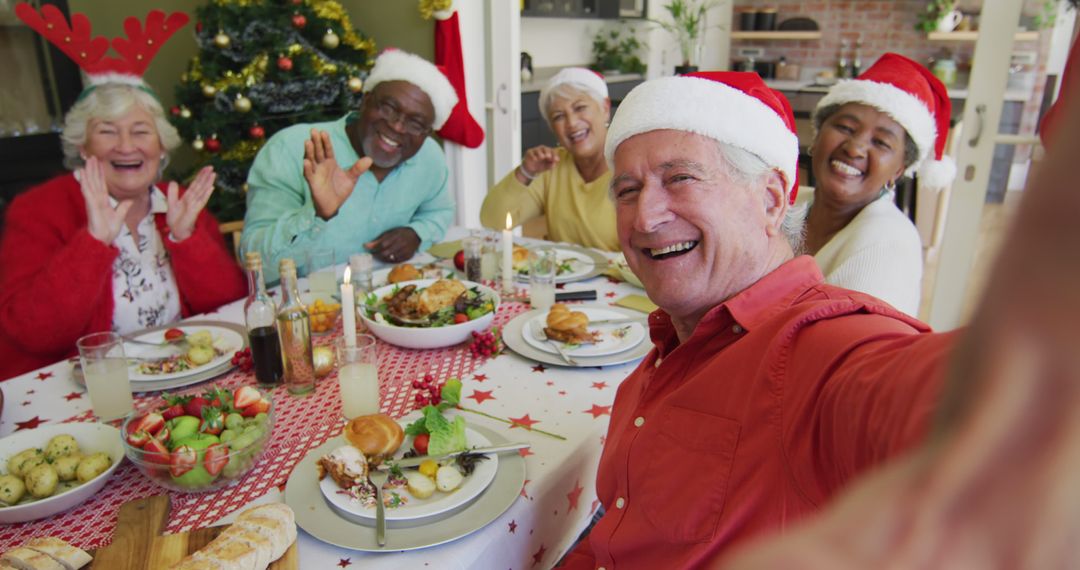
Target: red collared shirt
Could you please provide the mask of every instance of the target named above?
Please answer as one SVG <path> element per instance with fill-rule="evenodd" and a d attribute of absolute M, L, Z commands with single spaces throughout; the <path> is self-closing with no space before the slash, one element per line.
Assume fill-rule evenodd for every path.
<path fill-rule="evenodd" d="M 618 389 L 596 486 L 607 512 L 567 560 L 566 567 L 645 568 L 686 568 L 707 563 L 738 540 L 781 527 L 817 509 L 844 483 L 864 469 L 884 461 L 922 437 L 935 404 L 953 334 L 929 334 L 928 327 L 872 297 L 827 285 L 811 257 L 799 257 L 785 264 L 744 291 L 707 313 L 688 340 L 680 345 L 669 317 L 660 310 L 650 316 L 651 335 L 656 347 Z"/>

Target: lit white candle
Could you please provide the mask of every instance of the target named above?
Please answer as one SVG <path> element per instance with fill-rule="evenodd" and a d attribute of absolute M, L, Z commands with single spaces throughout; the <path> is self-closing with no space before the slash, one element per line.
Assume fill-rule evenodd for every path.
<path fill-rule="evenodd" d="M 513 292 L 513 261 L 512 222 L 512 218 L 509 212 L 507 212 L 506 219 L 506 229 L 503 230 L 502 235 L 503 260 L 502 267 L 502 288 L 504 292 Z"/>
<path fill-rule="evenodd" d="M 346 267 L 343 278 L 343 282 L 340 289 L 343 321 L 343 333 L 347 347 L 352 348 L 356 346 L 356 326 L 354 300 L 354 288 L 351 282 L 351 267 Z"/>

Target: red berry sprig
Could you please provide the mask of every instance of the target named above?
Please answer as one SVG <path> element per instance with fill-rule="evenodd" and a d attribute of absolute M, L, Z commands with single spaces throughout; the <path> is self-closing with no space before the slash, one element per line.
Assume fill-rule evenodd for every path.
<path fill-rule="evenodd" d="M 242 372 L 247 373 L 251 372 L 254 367 L 250 347 L 246 347 L 241 350 L 235 352 L 231 360 L 232 364 L 238 367 Z"/>
<path fill-rule="evenodd" d="M 477 358 L 490 358 L 500 353 L 503 347 L 497 326 L 490 330 L 481 332 L 477 331 L 472 332 L 473 340 L 469 347 L 471 354 Z"/>
<path fill-rule="evenodd" d="M 422 380 L 413 380 L 412 387 L 419 391 L 414 395 L 414 399 L 417 410 L 430 404 L 436 406 L 442 402 L 441 393 L 443 384 L 435 382 L 433 375 L 427 373 Z"/>

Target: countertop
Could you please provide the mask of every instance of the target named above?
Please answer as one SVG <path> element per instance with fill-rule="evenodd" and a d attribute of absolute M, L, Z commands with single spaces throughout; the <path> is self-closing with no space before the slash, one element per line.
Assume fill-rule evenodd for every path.
<path fill-rule="evenodd" d="M 768 86 L 779 91 L 794 91 L 804 93 L 814 93 L 825 94 L 829 88 L 828 86 L 815 85 L 813 82 L 804 80 L 779 80 L 767 79 L 765 81 Z M 1007 89 L 1004 95 L 1004 101 L 1014 101 L 1023 102 L 1028 100 L 1031 95 L 1031 91 L 1022 89 Z M 947 89 L 951 99 L 965 100 L 968 96 L 969 92 L 967 88 L 951 87 Z"/>
<path fill-rule="evenodd" d="M 562 69 L 562 67 L 543 67 L 534 69 L 533 77 L 528 81 L 522 81 L 521 89 L 522 93 L 532 92 L 536 92 L 540 91 L 552 76 Z M 603 74 L 604 80 L 608 83 L 612 83 L 624 81 L 629 81 L 644 80 L 644 74 L 622 73 L 612 73 L 610 74 Z"/>

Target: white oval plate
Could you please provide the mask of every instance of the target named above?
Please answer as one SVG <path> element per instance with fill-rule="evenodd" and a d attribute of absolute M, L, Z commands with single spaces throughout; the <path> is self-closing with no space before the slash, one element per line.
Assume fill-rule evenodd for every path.
<path fill-rule="evenodd" d="M 119 429 L 102 423 L 66 423 L 45 425 L 32 430 L 16 432 L 0 440 L 0 465 L 6 474 L 8 458 L 28 448 L 44 448 L 52 437 L 63 434 L 69 434 L 75 438 L 81 451 L 87 453 L 106 452 L 113 461 L 109 468 L 92 480 L 47 498 L 0 508 L 0 523 L 7 524 L 37 520 L 69 509 L 96 495 L 125 457 Z"/>
<path fill-rule="evenodd" d="M 465 478 L 461 486 L 450 493 L 436 492 L 427 499 L 417 499 L 405 488 L 394 490 L 409 500 L 405 506 L 385 510 L 386 521 L 410 521 L 435 516 L 458 508 L 470 502 L 486 489 L 494 478 L 498 468 L 498 455 L 488 455 L 489 459 L 477 463 L 474 472 Z M 376 514 L 375 508 L 362 506 L 345 494 L 330 477 L 324 477 L 320 483 L 320 489 L 327 501 L 337 508 L 362 519 L 368 519 L 373 522 Z M 489 439 L 467 426 L 466 436 L 469 447 L 483 447 L 491 445 Z M 411 436 L 403 444 L 396 455 L 399 457 L 411 447 Z"/>
<path fill-rule="evenodd" d="M 211 325 L 191 325 L 179 324 L 174 326 L 153 329 L 146 332 L 133 334 L 133 338 L 150 342 L 164 342 L 164 332 L 170 328 L 177 328 L 189 335 L 202 330 L 206 330 L 210 332 L 214 339 L 213 345 L 224 352 L 204 365 L 194 367 L 183 371 L 163 374 L 146 374 L 138 372 L 138 365 L 133 363 L 129 367 L 129 379 L 134 382 L 158 382 L 166 380 L 174 380 L 211 370 L 231 361 L 233 354 L 245 346 L 245 338 L 233 329 Z M 131 343 L 125 343 L 124 347 L 126 356 L 130 358 L 153 354 L 156 349 Z"/>
<path fill-rule="evenodd" d="M 635 347 L 645 339 L 646 331 L 642 322 L 591 325 L 587 328 L 591 332 L 599 332 L 600 342 L 592 344 L 580 345 L 572 349 L 564 347 L 564 352 L 571 356 L 603 356 L 615 354 Z M 521 333 L 527 343 L 537 349 L 555 355 L 559 354 L 551 343 L 537 334 L 546 325 L 547 313 L 545 312 L 530 319 L 522 328 Z M 570 306 L 571 310 L 582 312 L 589 318 L 590 322 L 598 320 L 625 318 L 626 314 L 604 308 L 594 307 Z M 625 334 L 620 337 L 616 332 L 624 329 Z"/>
<path fill-rule="evenodd" d="M 578 246 L 556 245 L 536 246 L 549 248 L 555 251 L 556 258 L 559 263 L 569 263 L 569 270 L 556 274 L 555 283 L 566 283 L 578 281 L 590 278 L 600 274 L 608 264 L 607 258 L 597 252 Z M 516 279 L 523 282 L 528 282 L 529 276 L 527 271 L 523 273 L 519 272 L 515 269 Z"/>

